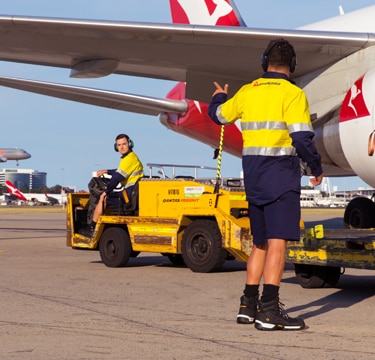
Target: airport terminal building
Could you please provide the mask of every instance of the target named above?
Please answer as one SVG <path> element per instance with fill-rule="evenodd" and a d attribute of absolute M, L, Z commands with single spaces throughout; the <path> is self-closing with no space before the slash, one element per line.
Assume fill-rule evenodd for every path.
<path fill-rule="evenodd" d="M 26 188 L 30 190 L 41 188 L 46 186 L 47 182 L 47 172 L 40 172 L 36 170 L 30 169 L 24 169 L 4 168 L 0 168 L 0 184 L 5 186 L 5 180 L 9 180 L 19 189 Z"/>

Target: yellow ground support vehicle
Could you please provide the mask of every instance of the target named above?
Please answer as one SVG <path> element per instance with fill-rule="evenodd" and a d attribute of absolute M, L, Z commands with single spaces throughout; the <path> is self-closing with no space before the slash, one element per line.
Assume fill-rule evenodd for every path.
<path fill-rule="evenodd" d="M 130 257 L 142 252 L 160 253 L 167 256 L 174 264 L 185 263 L 193 272 L 208 272 L 221 266 L 229 258 L 246 261 L 251 250 L 250 224 L 248 217 L 248 207 L 245 197 L 242 179 L 219 179 L 220 183 L 219 191 L 215 191 L 216 178 L 198 178 L 196 172 L 199 167 L 190 166 L 195 170 L 194 176 L 185 176 L 181 178 L 175 175 L 176 165 L 148 164 L 150 168 L 150 176 L 140 179 L 136 191 L 137 195 L 131 209 L 107 209 L 104 215 L 99 218 L 93 237 L 89 238 L 79 234 L 80 229 L 86 225 L 87 209 L 89 194 L 69 194 L 67 201 L 67 245 L 75 248 L 98 249 L 102 260 L 109 267 L 125 266 Z M 172 167 L 172 176 L 168 178 L 164 171 L 167 166 Z M 153 177 L 152 171 L 156 166 L 159 170 L 160 178 Z"/>
<path fill-rule="evenodd" d="M 287 248 L 286 261 L 294 264 L 296 276 L 298 281 L 302 287 L 307 288 L 334 287 L 337 283 L 344 268 L 351 268 L 375 270 L 375 236 L 374 229 L 331 229 L 325 230 L 322 225 L 318 225 L 313 228 L 307 229 L 303 233 L 300 243 L 290 243 Z"/>

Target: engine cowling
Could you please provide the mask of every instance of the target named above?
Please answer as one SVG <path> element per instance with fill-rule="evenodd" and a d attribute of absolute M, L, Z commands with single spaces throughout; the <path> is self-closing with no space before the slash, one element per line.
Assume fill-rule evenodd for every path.
<path fill-rule="evenodd" d="M 357 175 L 364 181 L 371 186 L 375 187 L 375 73 L 375 69 L 370 71 L 356 80 L 348 91 L 341 105 L 324 116 L 313 122 L 316 135 L 316 142 L 317 148 L 322 157 L 325 176 L 334 176 Z"/>

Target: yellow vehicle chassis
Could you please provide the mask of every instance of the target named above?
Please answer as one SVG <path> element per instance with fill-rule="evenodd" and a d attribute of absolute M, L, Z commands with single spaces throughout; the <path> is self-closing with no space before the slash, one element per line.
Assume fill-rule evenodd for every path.
<path fill-rule="evenodd" d="M 375 233 L 373 229 L 349 229 L 345 230 L 337 229 L 331 229 L 325 230 L 321 224 L 315 227 L 304 231 L 299 243 L 290 243 L 287 248 L 286 261 L 295 265 L 296 276 L 301 286 L 306 288 L 327 287 L 331 287 L 336 285 L 344 268 L 353 268 L 375 270 Z"/>

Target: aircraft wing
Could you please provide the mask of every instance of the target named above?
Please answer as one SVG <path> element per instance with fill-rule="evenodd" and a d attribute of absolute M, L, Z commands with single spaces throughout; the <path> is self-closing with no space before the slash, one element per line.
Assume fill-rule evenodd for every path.
<path fill-rule="evenodd" d="M 0 155 L 0 162 L 7 162 L 7 157 L 6 157 L 2 155 Z"/>
<path fill-rule="evenodd" d="M 295 48 L 298 58 L 298 64 L 295 77 L 301 76 L 325 67 L 361 49 L 375 44 L 374 35 L 365 33 L 349 33 L 301 30 L 275 30 L 228 27 L 122 22 L 12 16 L 0 16 L 0 60 L 66 68 L 71 69 L 71 77 L 97 77 L 113 73 L 187 82 L 187 98 L 208 102 L 213 90 L 212 81 L 227 82 L 233 92 L 241 85 L 261 75 L 260 56 L 269 40 L 282 37 L 291 41 Z"/>
<path fill-rule="evenodd" d="M 0 85 L 12 88 L 55 97 L 98 106 L 137 113 L 152 115 L 157 115 L 161 112 L 166 112 L 182 114 L 186 112 L 187 108 L 187 104 L 185 101 L 173 100 L 162 98 L 149 97 L 132 94 L 121 93 L 112 91 L 82 87 L 53 83 L 7 77 L 0 77 Z"/>

